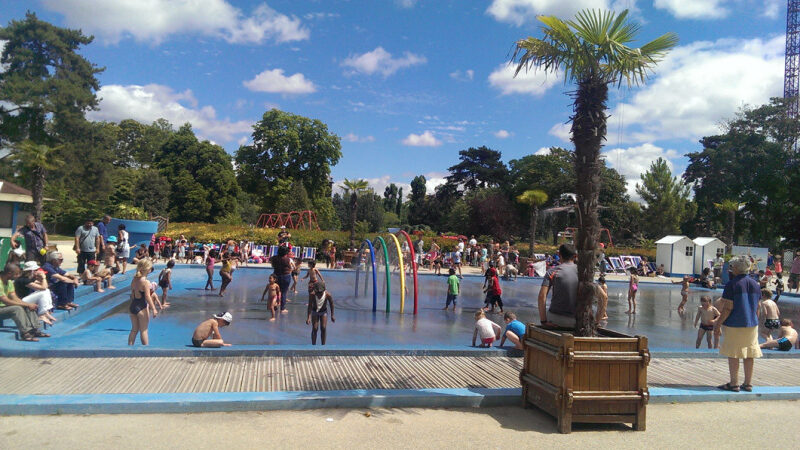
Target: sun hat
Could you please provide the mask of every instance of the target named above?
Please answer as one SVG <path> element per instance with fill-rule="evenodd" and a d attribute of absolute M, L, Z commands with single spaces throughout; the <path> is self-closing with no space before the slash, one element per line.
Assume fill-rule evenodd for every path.
<path fill-rule="evenodd" d="M 25 254 L 25 251 L 20 247 L 16 248 L 12 251 L 18 256 L 21 256 Z"/>
<path fill-rule="evenodd" d="M 22 270 L 25 271 L 34 271 L 39 269 L 40 268 L 36 261 L 26 261 L 22 266 Z"/>
<path fill-rule="evenodd" d="M 315 281 L 313 288 L 315 293 L 320 294 L 324 293 L 326 289 L 325 283 L 322 281 L 317 281 L 316 283 Z"/>
<path fill-rule="evenodd" d="M 109 236 L 107 240 L 109 242 L 117 242 L 117 237 L 115 236 Z"/>
<path fill-rule="evenodd" d="M 222 312 L 224 313 L 217 314 L 213 316 L 215 319 L 219 319 L 223 320 L 229 324 L 232 322 L 232 315 L 228 312 Z"/>

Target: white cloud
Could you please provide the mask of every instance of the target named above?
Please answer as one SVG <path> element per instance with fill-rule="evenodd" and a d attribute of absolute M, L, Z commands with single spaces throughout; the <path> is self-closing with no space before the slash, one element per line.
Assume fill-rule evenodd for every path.
<path fill-rule="evenodd" d="M 410 134 L 404 139 L 402 141 L 403 144 L 408 146 L 433 147 L 439 146 L 443 143 L 434 136 L 432 132 L 427 130 L 420 134 Z"/>
<path fill-rule="evenodd" d="M 348 133 L 342 137 L 342 141 L 343 140 L 347 142 L 364 143 L 374 142 L 375 138 L 371 135 L 365 136 L 359 136 L 353 133 Z"/>
<path fill-rule="evenodd" d="M 409 9 L 414 7 L 418 1 L 419 0 L 395 0 L 395 4 L 402 8 L 404 8 Z"/>
<path fill-rule="evenodd" d="M 536 155 L 545 156 L 550 154 L 551 152 L 551 148 L 549 147 L 541 147 L 541 148 L 537 150 L 534 154 Z"/>
<path fill-rule="evenodd" d="M 762 14 L 764 16 L 771 19 L 777 19 L 783 10 L 785 4 L 786 6 L 786 1 L 782 0 L 763 0 L 764 4 Z"/>
<path fill-rule="evenodd" d="M 502 129 L 493 133 L 495 137 L 496 137 L 500 139 L 505 139 L 510 137 L 514 134 L 506 130 Z"/>
<path fill-rule="evenodd" d="M 98 111 L 91 111 L 86 115 L 92 120 L 120 121 L 126 119 L 132 119 L 148 124 L 162 117 L 177 127 L 187 122 L 191 123 L 198 134 L 206 138 L 224 142 L 230 142 L 252 132 L 252 121 L 234 121 L 217 118 L 215 109 L 210 106 L 198 107 L 198 102 L 191 91 L 176 92 L 167 86 L 155 84 L 145 85 L 104 85 L 97 94 L 101 99 Z"/>
<path fill-rule="evenodd" d="M 682 139 L 695 140 L 701 137 L 719 132 L 719 124 L 723 121 L 732 118 L 743 105 L 760 105 L 768 102 L 770 97 L 782 96 L 785 37 L 779 36 L 766 41 L 759 39 L 746 40 L 724 39 L 713 42 L 703 41 L 676 48 L 656 69 L 657 75 L 650 84 L 636 91 L 632 98 L 616 106 L 612 111 L 608 126 L 610 139 L 621 128 L 620 141 L 638 143 L 661 139 Z"/>
<path fill-rule="evenodd" d="M 534 20 L 537 15 L 551 15 L 566 19 L 572 18 L 577 12 L 586 9 L 622 9 L 626 6 L 625 2 L 604 0 L 493 0 L 486 12 L 498 21 L 511 23 L 519 26 L 529 21 Z M 634 11 L 636 0 L 626 2 Z"/>
<path fill-rule="evenodd" d="M 558 138 L 566 143 L 572 142 L 570 141 L 571 133 L 571 123 L 556 123 L 547 133 Z"/>
<path fill-rule="evenodd" d="M 679 157 L 678 151 L 668 149 L 666 150 L 650 143 L 646 143 L 639 146 L 624 148 L 615 148 L 605 152 L 604 153 L 607 165 L 626 177 L 627 185 L 627 192 L 630 196 L 632 200 L 638 201 L 642 200 L 635 191 L 635 187 L 637 183 L 641 184 L 641 175 L 647 171 L 652 163 L 659 157 L 665 159 L 671 171 L 673 169 L 673 176 L 678 176 L 679 174 L 674 173 L 674 166 L 671 159 Z"/>
<path fill-rule="evenodd" d="M 303 18 L 307 20 L 319 20 L 331 18 L 337 18 L 341 15 L 337 13 L 315 12 L 303 14 Z"/>
<path fill-rule="evenodd" d="M 465 82 L 468 81 L 472 81 L 474 77 L 474 71 L 470 69 L 463 71 L 457 70 L 449 74 L 451 78 L 457 81 L 461 81 Z"/>
<path fill-rule="evenodd" d="M 316 92 L 316 86 L 301 73 L 296 73 L 288 77 L 284 75 L 283 69 L 274 69 L 272 70 L 266 70 L 258 74 L 254 79 L 242 82 L 250 91 L 289 94 L 306 94 Z"/>
<path fill-rule="evenodd" d="M 276 12 L 264 3 L 255 8 L 252 15 L 248 16 L 225 0 L 205 0 L 201 2 L 194 0 L 122 0 L 106 1 L 84 0 L 43 0 L 44 7 L 64 15 L 67 26 L 80 28 L 88 34 L 95 34 L 108 43 L 116 43 L 128 35 L 139 41 L 159 43 L 171 35 L 178 34 L 196 34 L 218 37 L 232 43 L 260 43 L 270 39 L 280 43 L 309 39 L 309 30 L 302 26 L 300 19 Z"/>
<path fill-rule="evenodd" d="M 427 59 L 423 56 L 414 54 L 409 52 L 404 52 L 403 57 L 393 58 L 391 54 L 381 47 L 378 47 L 372 51 L 358 55 L 351 55 L 342 62 L 342 66 L 352 68 L 354 72 L 358 72 L 369 75 L 379 73 L 386 77 L 391 75 L 400 69 L 422 64 L 426 63 Z"/>
<path fill-rule="evenodd" d="M 489 75 L 488 79 L 491 86 L 500 90 L 503 95 L 520 94 L 529 94 L 535 96 L 541 96 L 549 89 L 562 81 L 560 73 L 547 73 L 542 70 L 531 70 L 526 72 L 524 69 L 514 78 L 515 66 L 508 64 L 502 64 Z"/>
<path fill-rule="evenodd" d="M 666 10 L 677 18 L 682 19 L 714 19 L 726 17 L 729 13 L 729 10 L 723 6 L 729 0 L 655 0 L 653 5 L 657 8 Z"/>

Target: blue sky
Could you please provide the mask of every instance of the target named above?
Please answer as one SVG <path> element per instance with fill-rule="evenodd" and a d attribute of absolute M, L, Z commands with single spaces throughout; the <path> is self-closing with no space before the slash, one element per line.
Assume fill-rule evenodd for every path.
<path fill-rule="evenodd" d="M 714 133 L 744 105 L 759 105 L 782 93 L 786 0 L 504 0 L 482 1 L 367 0 L 358 1 L 108 0 L 40 0 L 28 2 L 0 1 L 0 24 L 23 17 L 27 8 L 56 25 L 82 29 L 96 40 L 81 52 L 94 63 L 107 69 L 101 74 L 100 109 L 89 114 L 95 120 L 137 119 L 147 124 L 162 116 L 177 126 L 190 121 L 198 135 L 224 146 L 231 153 L 248 140 L 252 125 L 271 107 L 322 120 L 342 139 L 343 158 L 333 169 L 334 179 L 366 178 L 379 193 L 390 182 L 406 185 L 415 175 L 425 174 L 431 189 L 447 175 L 446 168 L 456 163 L 459 150 L 484 145 L 502 152 L 505 162 L 555 146 L 572 147 L 568 141 L 569 89 L 558 77 L 538 72 L 512 79 L 507 64 L 515 39 L 539 35 L 537 13 L 570 17 L 581 8 L 631 9 L 634 19 L 642 24 L 641 43 L 673 30 L 681 41 L 643 88 L 612 91 L 606 161 L 629 179 L 629 193 L 642 172 L 659 156 L 668 159 L 676 175 L 685 170 L 685 153 L 699 150 L 698 138 Z"/>

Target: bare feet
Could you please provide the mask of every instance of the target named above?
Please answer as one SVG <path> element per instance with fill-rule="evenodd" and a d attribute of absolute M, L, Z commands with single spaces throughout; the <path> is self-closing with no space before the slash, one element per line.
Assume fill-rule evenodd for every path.
<path fill-rule="evenodd" d="M 281 312 L 281 314 L 286 314 L 288 313 L 288 309 L 282 309 Z"/>
<path fill-rule="evenodd" d="M 276 319 L 277 318 L 273 317 L 269 319 L 270 322 L 274 322 Z"/>
<path fill-rule="evenodd" d="M 47 325 L 51 325 L 53 324 L 51 320 L 45 315 L 44 314 L 40 316 L 39 317 L 40 321 L 41 321 L 47 324 Z"/>
<path fill-rule="evenodd" d="M 110 285 L 106 288 L 111 289 L 116 289 L 116 286 Z"/>
<path fill-rule="evenodd" d="M 628 311 L 625 311 L 626 314 L 631 314 L 631 310 L 626 310 Z"/>
<path fill-rule="evenodd" d="M 98 289 L 97 292 L 102 293 L 106 291 L 103 289 Z"/>
<path fill-rule="evenodd" d="M 444 311 L 448 310 L 448 307 L 444 307 L 443 310 L 446 310 Z"/>

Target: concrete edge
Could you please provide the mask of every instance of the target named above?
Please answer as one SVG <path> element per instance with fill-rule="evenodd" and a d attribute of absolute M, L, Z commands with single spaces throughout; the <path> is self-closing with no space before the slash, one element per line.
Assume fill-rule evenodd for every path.
<path fill-rule="evenodd" d="M 237 411 L 299 410 L 329 408 L 467 408 L 509 406 L 522 406 L 521 388 L 457 388 L 451 389 L 355 390 L 326 391 L 182 393 L 41 395 L 0 395 L 0 415 L 98 414 L 133 414 L 226 412 Z M 700 386 L 681 388 L 655 387 L 649 388 L 651 404 L 772 400 L 800 400 L 800 386 L 782 387 L 755 387 L 752 393 L 743 392 L 735 393 Z"/>

